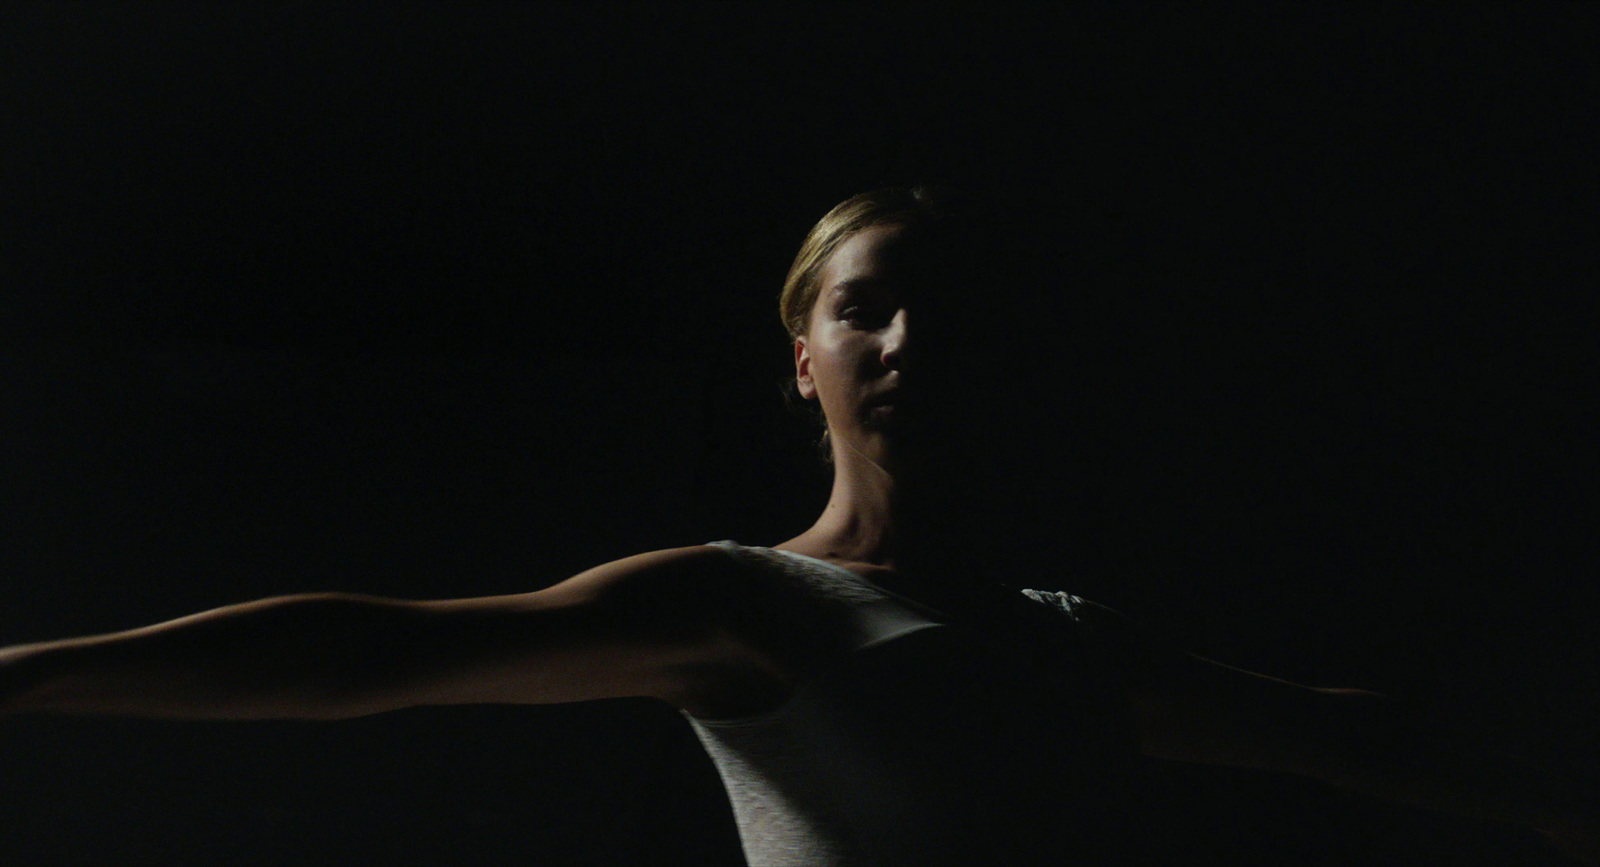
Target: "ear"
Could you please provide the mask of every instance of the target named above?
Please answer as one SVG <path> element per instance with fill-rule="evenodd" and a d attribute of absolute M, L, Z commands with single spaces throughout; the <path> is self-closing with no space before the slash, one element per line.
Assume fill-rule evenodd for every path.
<path fill-rule="evenodd" d="M 807 400 L 814 400 L 817 396 L 816 388 L 810 373 L 810 357 L 805 337 L 796 338 L 794 346 L 797 388 L 801 397 Z"/>

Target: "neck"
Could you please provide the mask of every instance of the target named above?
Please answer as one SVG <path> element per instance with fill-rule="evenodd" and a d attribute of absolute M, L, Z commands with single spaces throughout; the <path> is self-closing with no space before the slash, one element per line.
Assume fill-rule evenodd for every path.
<path fill-rule="evenodd" d="M 834 472 L 832 488 L 827 505 L 814 525 L 789 544 L 811 549 L 828 558 L 899 568 L 906 567 L 906 560 L 914 558 L 926 533 L 919 532 L 924 524 L 918 513 L 917 485 L 902 468 L 897 472 L 854 451 L 840 448 L 836 442 L 834 450 Z"/>

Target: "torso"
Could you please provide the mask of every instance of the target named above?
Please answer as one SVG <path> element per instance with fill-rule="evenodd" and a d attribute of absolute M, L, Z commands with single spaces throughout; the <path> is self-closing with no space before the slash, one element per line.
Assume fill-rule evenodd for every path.
<path fill-rule="evenodd" d="M 915 568 L 899 568 L 841 556 L 825 542 L 803 535 L 771 547 L 776 550 L 802 554 L 846 569 L 874 585 L 938 611 L 949 619 L 959 620 L 987 601 L 993 601 L 995 588 L 972 584 L 970 575 L 956 576 L 955 581 Z M 1002 567 L 989 568 L 984 558 L 969 558 L 964 568 L 983 568 L 988 575 L 993 575 Z"/>
<path fill-rule="evenodd" d="M 1014 593 L 1020 603 L 991 621 L 965 623 L 938 616 L 945 628 L 926 628 L 828 658 L 812 657 L 814 668 L 790 667 L 784 689 L 735 712 L 700 716 L 747 717 L 700 730 L 729 784 L 750 850 L 769 854 L 763 863 L 792 863 L 783 841 L 821 839 L 874 863 L 976 863 L 981 851 L 1004 851 L 1007 863 L 1029 863 L 1050 848 L 1053 859 L 1102 864 L 1083 847 L 1117 820 L 1134 751 L 1120 701 L 1073 642 L 1072 629 L 1053 611 Z M 833 556 L 824 548 L 787 543 L 774 547 L 843 569 L 892 594 L 922 601 L 917 576 L 890 567 Z M 800 604 L 760 639 L 781 645 L 791 625 L 828 634 L 827 608 Z M 773 816 L 797 826 L 789 836 L 769 830 Z M 815 592 L 833 594 L 824 574 Z M 857 863 L 858 857 L 840 857 L 836 863 Z"/>
<path fill-rule="evenodd" d="M 731 718 L 763 713 L 784 703 L 798 683 L 810 675 L 820 661 L 811 649 L 790 638 L 791 630 L 783 628 L 784 624 L 767 623 L 770 628 L 743 631 L 735 640 L 740 644 L 728 657 L 729 663 L 708 667 L 700 685 L 678 703 L 679 708 L 701 718 Z M 840 567 L 885 590 L 922 603 L 915 578 L 889 566 L 839 557 L 826 546 L 798 537 L 771 548 L 807 556 Z M 810 631 L 805 624 L 796 624 L 803 631 Z"/>
<path fill-rule="evenodd" d="M 693 706 L 681 705 L 683 709 L 698 716 L 723 718 L 760 713 L 784 703 L 796 685 L 810 675 L 823 660 L 794 636 L 811 633 L 811 624 L 768 621 L 762 628 L 742 631 L 735 663 L 719 667 L 693 699 Z M 839 556 L 827 543 L 801 536 L 770 547 L 774 550 L 800 554 L 843 569 L 925 611 L 944 623 L 965 621 L 997 603 L 1019 604 L 1016 592 L 996 593 L 996 588 L 969 585 L 957 587 L 920 572 Z M 778 612 L 782 620 L 793 620 L 798 612 Z"/>

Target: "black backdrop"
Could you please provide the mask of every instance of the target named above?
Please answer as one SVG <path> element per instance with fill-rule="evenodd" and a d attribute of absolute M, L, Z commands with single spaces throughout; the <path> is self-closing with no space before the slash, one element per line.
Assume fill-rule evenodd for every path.
<path fill-rule="evenodd" d="M 5 449 L 0 454 L 0 644 L 117 629 L 262 595 L 322 588 L 428 598 L 525 591 L 626 553 L 725 538 L 770 545 L 804 528 L 827 495 L 802 423 L 786 414 L 777 388 L 790 363 L 773 301 L 807 226 L 844 195 L 883 183 L 935 181 L 998 194 L 1017 206 L 1030 303 L 972 288 L 1015 404 L 988 420 L 1015 473 L 1019 533 L 1059 555 L 1060 574 L 1028 580 L 1111 603 L 1203 654 L 1311 684 L 1374 687 L 1429 707 L 1538 761 L 1595 769 L 1595 355 L 1595 16 L 1580 6 L 1406 13 L 1377 7 L 631 5 L 8 3 L 0 13 L 0 389 Z M 421 709 L 338 723 L 187 724 L 23 717 L 0 724 L 0 860 L 7 862 L 738 862 L 731 820 L 711 768 L 673 713 L 646 703 Z M 1527 833 L 1369 802 L 1290 778 L 1152 764 L 1141 790 L 1153 863 L 1561 864 Z"/>

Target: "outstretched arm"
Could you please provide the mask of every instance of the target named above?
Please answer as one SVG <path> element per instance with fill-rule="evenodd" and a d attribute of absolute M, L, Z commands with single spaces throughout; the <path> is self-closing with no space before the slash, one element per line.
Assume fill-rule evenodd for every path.
<path fill-rule="evenodd" d="M 1491 744 L 1478 743 L 1388 697 L 1366 690 L 1310 687 L 1236 668 L 1189 654 L 1146 632 L 1111 609 L 1090 605 L 1084 615 L 1106 645 L 1128 669 L 1144 754 L 1157 758 L 1285 772 L 1316 778 L 1354 792 L 1445 813 L 1522 824 L 1537 828 L 1563 849 L 1591 863 L 1598 863 L 1595 837 L 1596 789 L 1588 783 L 1511 760 Z"/>
<path fill-rule="evenodd" d="M 548 703 L 647 695 L 685 706 L 719 682 L 725 672 L 758 664 L 722 629 L 713 605 L 727 596 L 732 562 L 716 548 L 694 547 L 648 553 L 600 566 L 545 590 L 521 595 L 442 601 L 411 601 L 332 593 L 278 597 L 222 608 L 130 631 L 0 649 L 0 712 L 101 714 L 180 719 L 346 718 L 417 705 L 489 702 Z"/>

